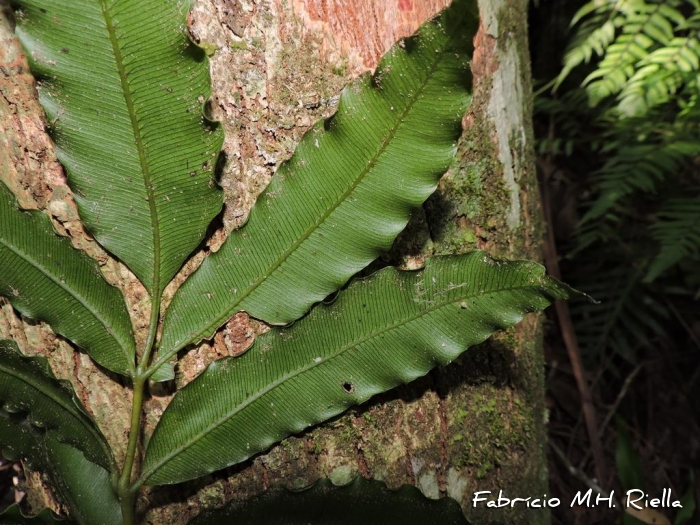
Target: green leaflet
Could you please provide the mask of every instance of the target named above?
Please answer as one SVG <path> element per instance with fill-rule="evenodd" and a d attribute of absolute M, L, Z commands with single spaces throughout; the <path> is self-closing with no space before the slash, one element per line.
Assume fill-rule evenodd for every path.
<path fill-rule="evenodd" d="M 553 300 L 567 298 L 571 289 L 546 276 L 543 267 L 535 263 L 495 261 L 481 251 L 466 255 L 431 259 L 420 272 L 402 272 L 389 268 L 351 284 L 330 306 L 320 305 L 288 329 L 275 329 L 257 339 L 254 347 L 240 358 L 228 358 L 212 363 L 200 376 L 178 392 L 164 413 L 148 445 L 141 480 L 151 485 L 174 483 L 191 479 L 242 461 L 287 436 L 329 418 L 374 395 L 424 375 L 435 366 L 448 364 L 470 346 L 486 340 L 493 332 L 519 322 L 526 313 L 541 310 Z"/>
<path fill-rule="evenodd" d="M 0 295 L 5 296 L 22 315 L 48 322 L 56 333 L 63 335 L 88 352 L 93 359 L 109 370 L 127 375 L 133 370 L 135 352 L 131 324 L 121 292 L 104 281 L 96 262 L 71 246 L 70 240 L 57 236 L 48 217 L 40 212 L 23 212 L 18 210 L 16 201 L 6 186 L 0 182 Z"/>
<path fill-rule="evenodd" d="M 48 217 L 40 212 L 22 212 L 17 209 L 15 199 L 5 185 L 0 182 L 0 295 L 5 296 L 18 311 L 27 317 L 47 321 L 56 333 L 63 335 L 88 352 L 93 359 L 106 368 L 127 376 L 133 371 L 135 350 L 130 321 L 122 294 L 104 280 L 96 263 L 85 254 L 73 248 L 69 240 L 56 235 Z"/>
<path fill-rule="evenodd" d="M 475 1 L 459 0 L 439 16 L 421 27 L 416 36 L 400 41 L 384 57 L 373 76 L 366 75 L 342 92 L 337 113 L 325 122 L 319 122 L 302 140 L 292 158 L 282 165 L 252 211 L 246 227 L 231 234 L 219 251 L 209 256 L 177 292 L 165 317 L 159 355 L 161 362 L 186 345 L 209 336 L 232 315 L 241 310 L 273 324 L 286 324 L 300 317 L 315 303 L 326 297 L 390 247 L 407 223 L 412 209 L 421 205 L 432 192 L 451 162 L 460 132 L 460 123 L 470 99 L 471 77 L 468 67 L 472 52 L 472 38 L 479 24 Z"/>
<path fill-rule="evenodd" d="M 13 504 L 0 514 L 0 525 L 39 525 L 43 524 L 48 525 L 70 525 L 72 522 L 57 518 L 55 514 L 48 509 L 45 509 L 38 514 L 33 516 L 25 516 L 17 504 Z"/>
<path fill-rule="evenodd" d="M 157 382 L 161 382 L 173 380 L 175 377 L 175 362 L 166 362 L 158 367 L 150 378 L 151 381 Z"/>
<path fill-rule="evenodd" d="M 53 485 L 70 511 L 71 519 L 82 525 L 123 525 L 121 507 L 111 483 L 109 472 L 98 465 L 87 460 L 80 451 L 55 439 L 53 432 L 48 432 L 46 438 L 46 447 L 47 459 L 51 466 L 49 472 Z"/>
<path fill-rule="evenodd" d="M 156 298 L 202 239 L 207 226 L 222 207 L 221 193 L 215 186 L 213 171 L 224 135 L 215 125 L 204 123 L 201 106 L 210 93 L 208 63 L 204 52 L 189 41 L 185 33 L 186 15 L 194 0 L 17 0 L 17 34 L 27 51 L 33 71 L 40 81 L 40 100 L 51 123 L 58 157 L 65 167 L 83 221 L 100 244 L 123 260 Z"/>
<path fill-rule="evenodd" d="M 81 407 L 70 385 L 64 381 L 58 381 L 53 375 L 46 360 L 41 357 L 26 357 L 22 355 L 14 342 L 0 339 L 0 445 L 4 454 L 26 460 L 37 466 L 44 465 L 43 446 L 46 434 L 51 432 L 55 439 L 78 448 L 93 462 L 109 469 L 113 464 L 110 449 L 94 423 Z"/>
<path fill-rule="evenodd" d="M 23 413 L 11 413 L 0 407 L 0 454 L 8 460 L 17 461 L 23 460 L 33 468 L 39 470 L 45 466 L 42 445 L 42 429 L 33 426 L 28 420 Z"/>
<path fill-rule="evenodd" d="M 223 509 L 206 512 L 192 521 L 190 525 L 228 525 L 232 523 L 239 525 L 350 525 L 376 523 L 387 525 L 423 525 L 432 523 L 443 525 L 468 525 L 458 503 L 450 498 L 435 500 L 428 499 L 415 486 L 405 485 L 397 490 L 389 490 L 383 482 L 371 481 L 358 477 L 346 486 L 335 486 L 327 479 L 319 480 L 310 488 L 294 492 L 283 489 L 271 490 L 256 499 L 230 504 Z"/>
<path fill-rule="evenodd" d="M 120 507 L 111 485 L 109 468 L 116 469 L 108 445 L 95 425 L 82 409 L 69 384 L 55 379 L 46 360 L 40 357 L 29 358 L 20 354 L 16 344 L 11 341 L 0 340 L 0 448 L 4 456 L 25 461 L 33 468 L 48 472 L 63 501 L 69 506 L 71 518 L 84 525 L 117 525 L 122 523 Z M 47 523 L 59 523 L 48 510 L 35 517 L 24 517 L 18 509 L 0 515 L 0 524 Z"/>

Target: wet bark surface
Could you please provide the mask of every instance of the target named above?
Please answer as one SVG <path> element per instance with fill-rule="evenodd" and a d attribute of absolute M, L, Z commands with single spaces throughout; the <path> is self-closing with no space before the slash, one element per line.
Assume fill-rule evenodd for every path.
<path fill-rule="evenodd" d="M 139 502 L 144 523 L 185 523 L 203 509 L 254 496 L 277 484 L 299 489 L 324 476 L 343 484 L 357 475 L 383 480 L 393 488 L 405 483 L 417 485 L 428 497 L 452 496 L 474 522 L 496 519 L 509 523 L 547 522 L 546 511 L 472 508 L 473 492 L 502 489 L 511 496 L 538 496 L 546 492 L 544 445 L 542 361 L 538 319 L 531 315 L 519 326 L 468 352 L 453 364 L 411 384 L 371 400 L 324 425 L 297 435 L 243 464 L 190 483 L 145 491 Z M 211 111 L 226 129 L 221 179 L 226 196 L 226 210 L 215 224 L 205 249 L 188 263 L 164 295 L 166 305 L 176 287 L 200 263 L 206 250 L 218 248 L 227 232 L 242 225 L 257 196 L 312 123 L 333 113 L 341 87 L 358 75 L 373 68 L 383 52 L 449 3 L 445 0 L 332 0 L 200 0 L 192 11 L 189 26 L 192 38 L 211 53 L 213 92 Z M 473 62 L 475 90 L 456 162 L 428 203 L 420 210 L 387 259 L 412 268 L 429 254 L 456 253 L 478 248 L 508 257 L 540 258 L 541 220 L 532 158 L 531 91 L 526 38 L 526 2 L 480 1 L 482 21 Z M 0 177 L 17 195 L 22 207 L 46 210 L 59 232 L 98 260 L 107 279 L 125 293 L 139 338 L 143 338 L 149 304 L 147 293 L 127 269 L 107 255 L 82 228 L 36 97 L 36 86 L 13 31 L 8 7 L 0 17 Z M 56 375 L 70 380 L 121 460 L 128 430 L 130 389 L 40 323 L 26 321 L 0 298 L 0 336 L 15 339 L 25 353 L 46 355 Z M 217 332 L 213 339 L 182 354 L 175 383 L 182 386 L 203 370 L 211 360 L 243 351 L 265 327 L 239 314 Z M 172 388 L 153 385 L 143 418 L 146 440 L 172 395 Z M 30 475 L 25 482 L 34 508 L 55 504 L 38 476 Z"/>

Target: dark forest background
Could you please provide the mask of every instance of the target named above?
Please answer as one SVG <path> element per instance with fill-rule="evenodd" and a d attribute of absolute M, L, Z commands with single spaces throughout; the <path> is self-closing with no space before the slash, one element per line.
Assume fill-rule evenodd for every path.
<path fill-rule="evenodd" d="M 537 162 L 549 232 L 545 248 L 549 271 L 595 298 L 599 302 L 574 301 L 552 309 L 546 346 L 550 490 L 565 503 L 554 510 L 553 524 L 659 523 L 699 523 L 697 508 L 700 461 L 700 267 L 700 8 L 697 0 L 592 0 L 541 0 L 530 5 L 530 29 L 533 76 L 535 80 L 535 131 L 537 138 Z M 629 488 L 642 488 L 653 498 L 661 497 L 663 489 L 672 489 L 672 499 L 682 500 L 683 509 L 652 509 L 636 515 L 606 508 L 568 507 L 574 493 L 590 489 L 606 497 L 614 489 L 617 499 Z"/>

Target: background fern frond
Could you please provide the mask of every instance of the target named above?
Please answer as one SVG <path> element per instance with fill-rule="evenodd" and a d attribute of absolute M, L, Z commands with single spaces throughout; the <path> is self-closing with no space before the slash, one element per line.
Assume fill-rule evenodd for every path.
<path fill-rule="evenodd" d="M 590 62 L 593 56 L 601 56 L 606 48 L 614 41 L 617 28 L 623 23 L 624 18 L 615 7 L 621 2 L 601 1 L 594 0 L 583 6 L 577 13 L 572 21 L 572 26 L 580 24 L 564 57 L 564 66 L 556 81 L 554 90 L 566 79 L 573 69 L 582 64 Z"/>
<path fill-rule="evenodd" d="M 598 179 L 599 197 L 584 216 L 584 221 L 599 217 L 606 213 L 623 198 L 637 191 L 646 192 L 655 192 L 660 182 L 664 182 L 667 178 L 680 173 L 684 164 L 700 154 L 700 141 L 675 141 L 667 144 L 657 144 L 645 142 L 620 145 L 619 149 L 606 162 L 598 173 Z"/>
<path fill-rule="evenodd" d="M 666 46 L 655 50 L 639 61 L 639 67 L 623 87 L 619 96 L 618 110 L 622 116 L 641 116 L 647 114 L 650 109 L 668 102 L 686 86 L 689 93 L 696 93 L 699 85 L 697 79 L 700 68 L 700 44 L 697 33 L 693 32 L 690 36 L 673 38 Z"/>
<path fill-rule="evenodd" d="M 668 335 L 663 326 L 665 321 L 670 315 L 667 309 L 654 294 L 652 290 L 641 283 L 643 274 L 628 267 L 618 266 L 608 270 L 599 269 L 595 279 L 585 279 L 588 293 L 597 299 L 598 303 L 589 303 L 577 302 L 572 305 L 571 311 L 582 352 L 591 359 L 602 356 L 606 352 L 613 352 L 632 364 L 636 363 L 639 350 L 648 346 L 656 339 L 666 339 Z"/>
<path fill-rule="evenodd" d="M 620 91 L 635 72 L 634 65 L 639 61 L 645 59 L 656 42 L 664 44 L 674 36 L 670 23 L 659 14 L 660 5 L 647 4 L 643 2 L 623 2 L 620 7 L 625 16 L 624 23 L 621 29 L 622 33 L 604 50 L 604 56 L 598 66 L 584 81 L 590 97 L 590 105 L 595 106 L 603 99 Z M 664 21 L 659 24 L 659 19 Z"/>
<path fill-rule="evenodd" d="M 645 279 L 648 282 L 652 281 L 664 272 L 676 265 L 685 258 L 697 256 L 700 251 L 700 195 L 690 198 L 677 198 L 668 200 L 658 215 L 658 222 L 651 226 L 652 237 L 660 244 L 659 252 L 652 262 Z"/>
<path fill-rule="evenodd" d="M 698 398 L 697 350 L 700 346 L 700 75 L 700 0 L 580 0 L 575 3 L 554 1 L 558 10 L 550 14 L 537 10 L 532 47 L 545 55 L 535 63 L 534 74 L 556 86 L 552 91 L 541 90 L 535 105 L 540 174 L 563 279 L 597 299 L 597 304 L 577 302 L 568 304 L 594 406 L 606 412 L 615 399 L 613 411 L 627 414 L 639 427 L 648 448 L 647 427 L 659 424 L 659 416 L 680 420 L 687 417 L 683 411 L 669 414 L 667 399 L 660 401 L 655 415 L 647 408 L 660 399 L 658 386 L 676 385 L 679 397 Z M 580 406 L 569 399 L 577 387 L 569 368 L 556 366 L 567 358 L 562 340 L 552 342 L 549 387 L 554 402 L 552 441 L 561 441 L 569 459 L 585 448 L 585 458 L 591 455 L 590 441 L 582 440 Z M 667 433 L 658 438 L 658 457 L 677 457 L 685 436 L 681 433 L 672 453 L 664 456 L 669 444 Z M 569 33 L 557 24 L 563 13 L 570 18 L 577 8 Z M 550 67 L 559 58 L 563 71 Z M 578 463 L 591 470 L 592 464 L 584 459 Z M 551 34 L 539 35 L 542 28 L 552 28 Z M 562 515 L 559 521 L 569 523 L 573 518 Z M 665 481 L 674 467 L 663 472 Z"/>
<path fill-rule="evenodd" d="M 556 81 L 555 90 L 574 68 L 591 61 L 594 56 L 600 57 L 600 61 L 583 82 L 589 95 L 589 103 L 593 108 L 609 97 L 618 95 L 616 111 L 622 117 L 645 115 L 649 109 L 667 102 L 686 85 L 697 91 L 697 76 L 700 60 L 700 43 L 697 35 L 700 22 L 700 9 L 696 0 L 623 0 L 603 2 L 594 0 L 581 7 L 573 19 L 572 25 L 578 25 L 564 58 L 564 66 Z"/>

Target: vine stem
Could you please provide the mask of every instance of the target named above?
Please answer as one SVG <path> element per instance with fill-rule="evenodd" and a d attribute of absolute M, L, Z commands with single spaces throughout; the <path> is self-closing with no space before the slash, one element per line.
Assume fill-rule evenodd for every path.
<path fill-rule="evenodd" d="M 133 393 L 130 426 L 127 449 L 122 470 L 117 483 L 117 492 L 121 506 L 123 525 L 135 525 L 135 505 L 136 491 L 131 490 L 131 482 L 134 465 L 139 446 L 141 429 L 141 416 L 147 380 L 150 375 L 147 368 L 155 341 L 160 314 L 161 290 L 157 290 L 152 297 L 151 313 L 147 338 L 133 378 Z"/>
<path fill-rule="evenodd" d="M 135 493 L 130 492 L 130 484 L 133 467 L 139 442 L 141 409 L 143 404 L 145 380 L 137 376 L 134 380 L 133 385 L 134 388 L 133 395 L 130 430 L 126 456 L 125 455 L 124 465 L 118 483 L 117 491 L 121 503 L 123 524 L 126 525 L 135 525 Z"/>
<path fill-rule="evenodd" d="M 135 380 L 139 379 L 145 382 L 145 380 L 152 375 L 148 373 L 148 365 L 155 342 L 160 314 L 160 305 L 162 297 L 162 291 L 158 290 L 153 296 L 151 308 L 151 314 L 149 322 L 149 329 L 146 342 L 144 346 L 144 351 L 142 354 L 136 369 Z"/>

